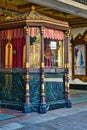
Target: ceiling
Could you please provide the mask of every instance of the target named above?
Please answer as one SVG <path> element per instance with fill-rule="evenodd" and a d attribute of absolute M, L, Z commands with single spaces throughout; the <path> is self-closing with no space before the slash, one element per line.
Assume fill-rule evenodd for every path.
<path fill-rule="evenodd" d="M 19 15 L 22 15 L 23 13 L 30 12 L 32 4 L 33 5 L 35 5 L 36 11 L 40 13 L 55 19 L 64 21 L 68 21 L 68 22 L 72 29 L 73 28 L 78 27 L 82 27 L 86 26 L 87 28 L 87 8 L 85 8 L 85 11 L 84 8 L 85 7 L 87 7 L 87 0 L 83 0 L 84 3 L 82 3 L 82 0 L 73 0 L 72 1 L 75 2 L 74 4 L 75 6 L 70 5 L 68 3 L 64 3 L 64 0 L 42 0 L 43 1 L 39 0 L 0 0 L 0 20 L 12 17 L 15 17 Z M 84 6 L 81 6 L 81 10 L 80 8 L 78 8 L 80 6 L 80 4 Z M 77 4 L 78 7 L 76 7 L 76 4 L 77 3 Z M 72 0 L 69 0 L 67 1 L 71 1 Z M 77 1 L 78 2 L 79 1 L 79 2 L 78 4 Z M 62 1 L 62 3 L 60 2 Z"/>

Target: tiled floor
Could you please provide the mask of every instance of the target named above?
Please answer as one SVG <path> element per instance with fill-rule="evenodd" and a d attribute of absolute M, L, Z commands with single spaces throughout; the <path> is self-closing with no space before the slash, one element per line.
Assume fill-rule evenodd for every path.
<path fill-rule="evenodd" d="M 83 102 L 87 102 L 87 91 L 85 90 L 79 90 L 71 89 L 70 92 L 72 104 L 82 103 Z"/>
<path fill-rule="evenodd" d="M 14 110 L 8 109 L 6 109 L 0 108 L 0 113 L 4 113 L 9 114 L 15 116 L 15 118 L 7 119 L 9 120 L 0 121 L 0 125 L 6 124 L 7 123 L 16 122 L 20 120 L 29 119 L 27 118 L 34 117 L 40 115 L 39 113 L 34 113 L 36 112 L 33 113 L 25 114 L 21 111 Z M 71 92 L 72 105 L 73 103 L 72 107 L 76 107 L 78 104 L 78 106 L 87 105 L 87 95 L 87 91 L 83 91 L 77 90 L 79 91 L 73 90 Z M 86 100 L 82 100 L 85 98 Z M 78 102 L 78 103 L 75 102 L 79 101 Z M 83 95 L 85 96 L 82 96 Z"/>
<path fill-rule="evenodd" d="M 22 112 L 21 111 L 8 109 L 0 108 L 0 113 L 4 113 L 9 114 L 15 116 L 15 118 L 13 118 L 6 120 L 0 121 L 0 125 L 13 122 L 16 121 L 17 121 L 29 118 L 33 116 L 35 116 L 40 115 L 38 113 L 34 113 L 26 114 Z"/>
<path fill-rule="evenodd" d="M 12 110 L 11 109 L 7 109 L 3 108 L 5 109 L 1 108 L 0 109 L 0 113 L 4 113 L 13 115 L 14 116 L 22 116 L 24 114 L 20 111 Z"/>
<path fill-rule="evenodd" d="M 40 114 L 36 115 L 35 113 L 26 115 L 21 117 L 22 118 L 16 119 L 16 117 L 14 121 L 10 120 L 5 123 L 5 122 L 1 125 L 0 126 L 0 130 L 50 130 L 48 129 L 53 130 L 87 130 L 87 122 L 86 124 L 87 118 L 86 114 L 87 112 L 87 105 L 83 105 L 79 107 L 77 106 L 76 108 L 74 107 L 70 109 L 65 108 L 53 110 L 54 111 L 49 111 L 45 114 Z"/>
<path fill-rule="evenodd" d="M 0 120 L 0 124 L 4 124 L 4 123 L 8 122 L 8 123 L 13 121 L 16 120 L 24 115 L 22 112 L 8 109 L 0 108 L 0 113 L 9 114 L 16 117 L 9 119 L 1 121 Z"/>

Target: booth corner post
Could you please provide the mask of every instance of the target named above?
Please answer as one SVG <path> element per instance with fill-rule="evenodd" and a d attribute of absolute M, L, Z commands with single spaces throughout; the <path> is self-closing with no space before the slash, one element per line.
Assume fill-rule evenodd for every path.
<path fill-rule="evenodd" d="M 43 37 L 44 33 L 44 27 L 40 27 L 41 41 L 41 66 L 40 64 L 41 68 L 40 66 L 41 70 L 41 87 L 40 92 L 41 96 L 40 101 L 39 112 L 42 113 L 42 114 L 47 112 L 47 105 L 45 100 L 46 96 L 45 98 L 45 92 L 44 79 L 44 35 Z"/>
<path fill-rule="evenodd" d="M 29 81 L 29 50 L 30 46 L 29 48 L 30 44 L 30 31 L 29 27 L 24 27 L 24 28 L 26 32 L 26 68 L 25 81 L 26 81 L 25 86 L 25 99 L 24 108 L 23 112 L 26 113 L 30 113 L 31 111 L 30 97 L 29 88 L 30 90 Z"/>
<path fill-rule="evenodd" d="M 69 70 L 67 68 L 65 71 L 65 107 L 67 108 L 71 108 L 72 106 L 71 100 L 69 86 L 70 88 L 69 81 Z"/>
<path fill-rule="evenodd" d="M 64 46 L 64 50 L 65 54 L 64 52 L 65 58 L 64 57 L 65 61 L 64 59 L 65 64 L 65 68 L 64 66 L 65 70 L 65 107 L 67 108 L 71 108 L 72 106 L 70 94 L 70 90 L 69 77 L 69 31 L 66 31 L 65 34 Z"/>

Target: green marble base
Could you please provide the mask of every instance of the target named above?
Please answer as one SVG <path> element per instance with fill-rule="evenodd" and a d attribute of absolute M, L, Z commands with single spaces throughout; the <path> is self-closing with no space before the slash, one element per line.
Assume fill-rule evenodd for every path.
<path fill-rule="evenodd" d="M 87 90 L 87 85 L 81 84 L 70 84 L 70 89 L 74 89 L 81 90 Z"/>
<path fill-rule="evenodd" d="M 30 104 L 24 104 L 24 107 L 23 112 L 26 113 L 31 113 L 32 109 Z"/>
<path fill-rule="evenodd" d="M 63 100 L 60 101 L 50 102 L 46 104 L 49 106 L 49 110 L 53 110 L 61 108 L 64 108 L 65 104 L 65 101 Z"/>
<path fill-rule="evenodd" d="M 19 103 L 17 103 L 6 101 L 1 101 L 0 106 L 1 108 L 5 108 L 17 110 L 23 111 L 23 104 Z"/>
<path fill-rule="evenodd" d="M 48 108 L 47 104 L 40 104 L 39 110 L 39 114 L 40 112 L 42 114 L 47 112 Z"/>
<path fill-rule="evenodd" d="M 60 103 L 60 100 L 65 100 L 65 80 L 64 82 L 65 77 L 65 73 L 60 71 L 58 72 L 56 69 L 46 70 L 44 74 L 44 82 L 45 90 L 46 104 L 40 104 L 41 102 L 41 72 L 39 69 L 38 71 L 34 69 L 35 70 L 30 71 L 29 76 L 30 77 L 29 84 L 30 88 L 29 89 L 30 100 L 30 104 L 25 104 L 24 106 L 25 98 L 25 70 L 20 70 L 20 71 L 13 69 L 11 70 L 5 70 L 1 71 L 0 76 L 0 95 L 1 107 L 6 108 L 14 109 L 16 110 L 20 110 L 24 112 L 25 113 L 35 112 L 46 113 L 49 107 L 49 111 L 50 110 L 61 108 L 64 107 L 64 103 Z"/>
<path fill-rule="evenodd" d="M 65 108 L 71 108 L 72 106 L 71 100 L 65 100 Z"/>

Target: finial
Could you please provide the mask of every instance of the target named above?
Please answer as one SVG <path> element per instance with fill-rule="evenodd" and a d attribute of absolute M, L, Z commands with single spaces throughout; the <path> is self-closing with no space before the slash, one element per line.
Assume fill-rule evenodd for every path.
<path fill-rule="evenodd" d="M 31 7 L 32 12 L 33 11 L 35 10 L 35 6 L 33 4 Z"/>

